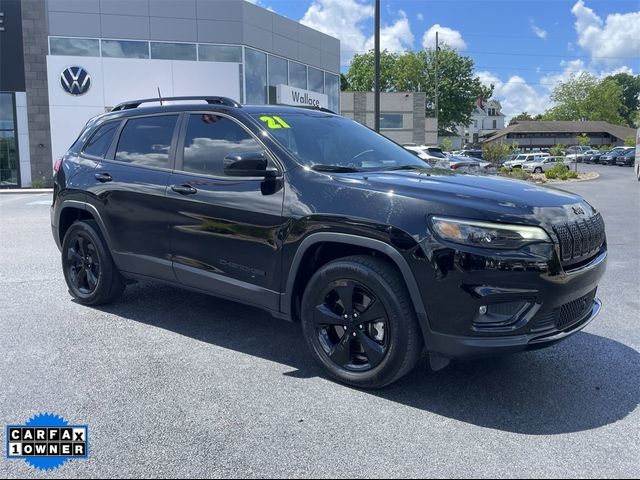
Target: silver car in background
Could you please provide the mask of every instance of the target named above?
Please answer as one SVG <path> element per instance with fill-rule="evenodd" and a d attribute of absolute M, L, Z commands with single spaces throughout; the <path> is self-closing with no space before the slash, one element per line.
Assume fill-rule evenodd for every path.
<path fill-rule="evenodd" d="M 548 171 L 559 163 L 565 166 L 568 171 L 570 168 L 570 164 L 573 163 L 571 158 L 567 159 L 564 157 L 545 157 L 533 161 L 529 161 L 523 164 L 522 169 L 527 172 L 532 173 L 542 173 Z"/>

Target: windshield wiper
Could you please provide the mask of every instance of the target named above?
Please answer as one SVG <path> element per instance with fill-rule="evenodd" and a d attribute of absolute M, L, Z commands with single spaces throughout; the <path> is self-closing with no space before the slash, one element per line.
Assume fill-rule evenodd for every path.
<path fill-rule="evenodd" d="M 421 167 L 423 166 L 411 165 L 403 165 L 401 166 L 395 166 L 382 169 L 386 171 L 408 170 L 429 170 L 432 168 L 428 166 Z"/>
<path fill-rule="evenodd" d="M 335 165 L 316 164 L 310 167 L 313 171 L 327 172 L 344 173 L 348 173 L 359 172 L 360 170 L 354 167 L 351 167 Z"/>

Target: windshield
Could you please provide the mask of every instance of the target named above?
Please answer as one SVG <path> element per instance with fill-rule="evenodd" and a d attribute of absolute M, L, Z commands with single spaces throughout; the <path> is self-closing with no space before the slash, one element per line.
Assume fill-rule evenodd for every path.
<path fill-rule="evenodd" d="M 426 148 L 427 152 L 432 156 L 438 158 L 447 158 L 443 153 L 441 149 L 437 148 Z"/>
<path fill-rule="evenodd" d="M 426 162 L 404 148 L 356 122 L 342 117 L 328 114 L 320 115 L 316 112 L 294 112 L 275 115 L 267 114 L 253 114 L 253 116 L 277 141 L 303 164 L 310 167 L 317 166 L 342 168 L 357 171 L 404 168 L 431 168 Z"/>

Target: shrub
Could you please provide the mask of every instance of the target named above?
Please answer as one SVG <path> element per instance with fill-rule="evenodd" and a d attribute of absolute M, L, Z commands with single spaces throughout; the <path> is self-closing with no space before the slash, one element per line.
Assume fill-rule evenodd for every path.
<path fill-rule="evenodd" d="M 561 144 L 557 144 L 557 145 L 552 146 L 549 150 L 550 155 L 553 156 L 561 156 L 564 154 L 565 146 Z"/>
<path fill-rule="evenodd" d="M 568 178 L 573 179 L 577 179 L 578 177 L 578 173 L 574 171 L 568 171 L 567 174 Z"/>
<path fill-rule="evenodd" d="M 45 188 L 44 187 L 45 185 L 44 180 L 40 179 L 34 179 L 31 184 L 32 188 L 37 189 Z"/>

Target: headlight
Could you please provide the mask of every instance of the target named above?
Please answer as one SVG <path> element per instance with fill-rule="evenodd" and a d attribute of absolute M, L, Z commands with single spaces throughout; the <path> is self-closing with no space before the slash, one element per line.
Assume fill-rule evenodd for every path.
<path fill-rule="evenodd" d="M 470 220 L 436 217 L 432 217 L 431 221 L 434 233 L 441 239 L 470 246 L 506 249 L 517 249 L 532 243 L 551 242 L 551 240 L 545 231 L 540 227 L 484 222 Z"/>

